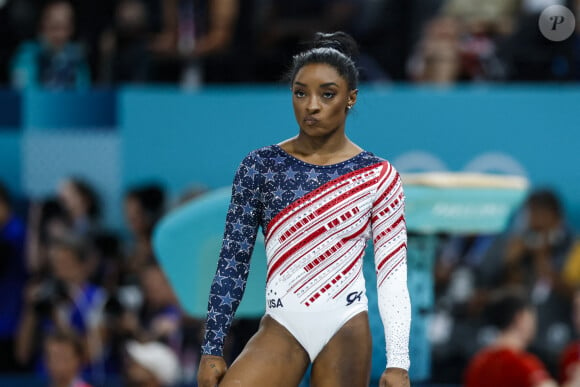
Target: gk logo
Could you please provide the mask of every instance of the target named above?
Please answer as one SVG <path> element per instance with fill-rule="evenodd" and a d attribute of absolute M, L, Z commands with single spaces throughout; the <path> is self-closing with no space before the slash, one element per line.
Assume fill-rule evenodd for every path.
<path fill-rule="evenodd" d="M 347 295 L 347 302 L 346 306 L 348 306 L 355 302 L 356 300 L 361 301 L 361 297 L 363 293 L 363 291 L 356 292 L 356 291 Z"/>

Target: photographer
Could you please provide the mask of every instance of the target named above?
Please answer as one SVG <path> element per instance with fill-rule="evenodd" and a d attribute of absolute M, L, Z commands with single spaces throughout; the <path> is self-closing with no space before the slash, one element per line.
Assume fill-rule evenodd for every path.
<path fill-rule="evenodd" d="M 128 285 L 119 288 L 117 292 L 111 295 L 107 301 L 104 309 L 110 341 L 111 356 L 121 360 L 128 340 L 148 341 L 154 340 L 163 342 L 179 353 L 184 341 L 182 326 L 182 313 L 172 289 L 162 270 L 154 263 L 148 263 L 139 272 L 138 287 Z"/>
<path fill-rule="evenodd" d="M 18 332 L 16 347 L 18 360 L 23 364 L 27 364 L 38 359 L 39 349 L 35 345 L 40 341 L 35 339 L 38 334 L 42 334 L 56 330 L 63 331 L 72 331 L 81 336 L 87 348 L 89 363 L 94 366 L 101 359 L 103 352 L 103 338 L 102 308 L 104 300 L 103 290 L 87 282 L 88 271 L 86 261 L 86 246 L 79 240 L 69 237 L 64 237 L 51 240 L 49 246 L 49 260 L 50 276 L 39 282 L 35 281 L 28 285 L 25 292 L 25 303 L 24 312 Z"/>

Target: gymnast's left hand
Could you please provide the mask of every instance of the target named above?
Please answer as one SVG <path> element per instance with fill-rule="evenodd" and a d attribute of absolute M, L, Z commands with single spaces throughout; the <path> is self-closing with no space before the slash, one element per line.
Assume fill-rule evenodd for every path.
<path fill-rule="evenodd" d="M 226 363 L 223 357 L 217 356 L 207 355 L 203 355 L 200 362 L 197 379 L 198 379 L 198 387 L 216 387 L 219 383 L 225 374 L 227 367 Z"/>
<path fill-rule="evenodd" d="M 387 368 L 382 375 L 380 379 L 379 387 L 410 387 L 410 383 L 408 373 L 406 370 L 399 368 Z"/>

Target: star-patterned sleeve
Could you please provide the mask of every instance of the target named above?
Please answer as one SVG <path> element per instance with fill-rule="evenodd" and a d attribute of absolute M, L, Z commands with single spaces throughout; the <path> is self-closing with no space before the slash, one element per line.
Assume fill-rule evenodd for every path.
<path fill-rule="evenodd" d="M 387 368 L 393 367 L 408 370 L 410 365 L 409 352 L 409 338 L 411 318 L 411 307 L 407 284 L 407 238 L 404 211 L 405 198 L 400 177 L 396 170 L 386 162 L 373 205 L 372 220 L 372 229 L 377 277 L 377 284 L 379 308 L 385 331 L 387 359 Z"/>
<path fill-rule="evenodd" d="M 249 272 L 250 260 L 258 230 L 261 215 L 261 207 L 257 185 L 259 177 L 257 173 L 256 159 L 250 154 L 243 160 L 234 177 L 231 200 L 227 215 L 222 247 L 215 276 L 210 291 L 204 343 L 202 347 L 202 354 L 222 356 L 224 341 L 232 322 L 236 310 L 243 296 Z"/>

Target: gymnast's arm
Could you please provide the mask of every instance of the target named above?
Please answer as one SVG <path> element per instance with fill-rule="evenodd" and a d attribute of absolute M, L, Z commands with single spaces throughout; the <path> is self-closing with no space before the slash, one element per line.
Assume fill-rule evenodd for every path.
<path fill-rule="evenodd" d="M 409 352 L 409 337 L 411 317 L 410 299 L 407 287 L 407 263 L 406 259 L 407 245 L 407 238 L 404 211 L 405 198 L 400 177 L 397 172 L 390 164 L 386 163 L 384 173 L 381 178 L 373 206 L 372 221 L 373 238 L 377 279 L 379 309 L 385 332 L 387 359 L 387 369 L 381 379 L 381 386 L 388 385 L 405 386 L 409 384 L 407 371 L 410 365 Z"/>
<path fill-rule="evenodd" d="M 215 385 L 199 379 L 207 378 L 215 372 L 219 375 L 215 381 L 219 381 L 225 372 L 225 363 L 222 358 L 224 341 L 244 292 L 249 272 L 250 259 L 257 234 L 261 210 L 258 191 L 255 185 L 258 178 L 256 171 L 254 158 L 250 155 L 244 159 L 237 171 L 233 183 L 231 200 L 226 220 L 223 242 L 215 276 L 210 291 L 204 343 L 202 347 L 202 360 L 198 377 L 200 386 L 209 385 Z M 202 372 L 203 365 L 211 361 L 206 372 Z"/>

